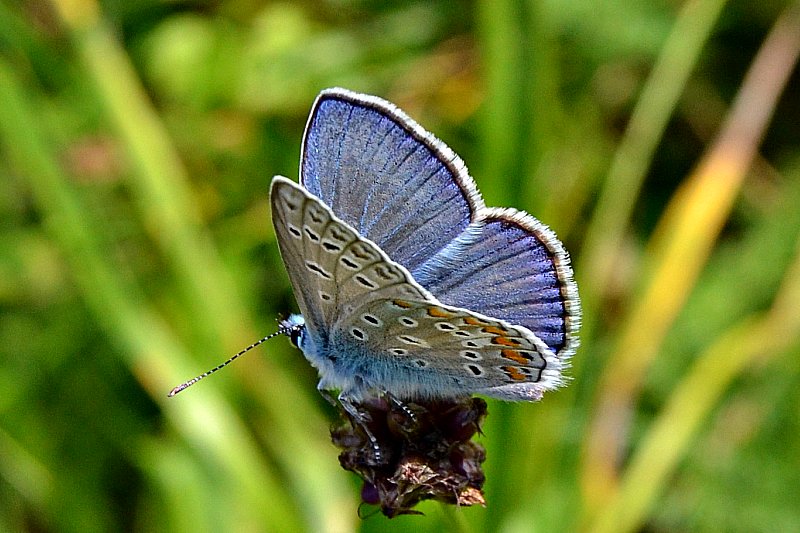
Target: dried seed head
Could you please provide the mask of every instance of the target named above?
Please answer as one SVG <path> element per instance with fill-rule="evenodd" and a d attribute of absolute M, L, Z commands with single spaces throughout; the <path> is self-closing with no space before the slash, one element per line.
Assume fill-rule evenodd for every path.
<path fill-rule="evenodd" d="M 344 422 L 331 430 L 332 442 L 342 450 L 339 457 L 342 467 L 358 474 L 364 481 L 361 495 L 364 503 L 380 506 L 382 513 L 391 518 L 401 514 L 414 514 L 413 507 L 422 500 L 431 499 L 464 506 L 485 505 L 482 488 L 485 479 L 481 467 L 486 455 L 483 447 L 469 440 L 480 431 L 480 423 L 486 415 L 486 402 L 478 398 L 443 401 L 419 401 L 403 404 L 383 398 L 371 398 L 355 404 L 360 420 L 342 411 Z M 375 438 L 370 438 L 366 430 Z"/>

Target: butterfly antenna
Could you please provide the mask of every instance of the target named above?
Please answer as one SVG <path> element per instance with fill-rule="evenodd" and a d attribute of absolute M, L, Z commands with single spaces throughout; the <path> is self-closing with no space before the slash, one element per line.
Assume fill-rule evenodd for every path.
<path fill-rule="evenodd" d="M 260 345 L 270 339 L 279 335 L 289 335 L 296 330 L 302 328 L 299 324 L 292 326 L 282 326 L 275 332 L 253 343 L 234 355 L 224 362 L 209 370 L 175 387 L 168 393 L 168 397 L 172 397 L 206 377 L 218 371 L 231 363 L 239 357 L 254 348 Z"/>

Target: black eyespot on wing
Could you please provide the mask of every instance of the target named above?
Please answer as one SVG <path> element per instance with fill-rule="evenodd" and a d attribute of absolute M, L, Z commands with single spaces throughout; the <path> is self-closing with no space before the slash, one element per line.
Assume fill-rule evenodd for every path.
<path fill-rule="evenodd" d="M 483 375 L 483 370 L 480 366 L 472 364 L 467 364 L 469 365 L 465 365 L 465 368 L 477 377 Z"/>
<path fill-rule="evenodd" d="M 314 262 L 306 261 L 305 263 L 308 269 L 323 278 L 328 280 L 332 279 L 331 274 L 327 272 Z"/>
<path fill-rule="evenodd" d="M 376 326 L 380 326 L 382 323 L 378 318 L 372 315 L 368 314 L 364 314 L 361 318 L 365 322 L 371 325 Z"/>
<path fill-rule="evenodd" d="M 424 344 L 421 340 L 415 337 L 408 335 L 399 335 L 397 338 L 403 342 L 407 344 L 409 344 L 421 346 Z"/>
<path fill-rule="evenodd" d="M 407 327 L 415 327 L 418 325 L 417 321 L 409 317 L 403 316 L 402 316 L 398 318 L 398 320 L 401 324 Z"/>
<path fill-rule="evenodd" d="M 378 285 L 377 285 L 363 275 L 356 275 L 355 278 L 358 283 L 367 288 L 373 290 L 378 288 Z"/>
<path fill-rule="evenodd" d="M 358 269 L 360 265 L 356 263 L 346 256 L 342 255 L 344 256 L 341 256 L 340 261 L 346 266 L 351 269 Z"/>
<path fill-rule="evenodd" d="M 367 334 L 363 331 L 357 328 L 353 327 L 350 331 L 353 336 L 358 339 L 363 341 L 367 339 L 368 338 Z"/>
<path fill-rule="evenodd" d="M 304 230 L 309 239 L 314 242 L 319 242 L 320 239 L 319 235 L 315 233 L 312 229 L 307 226 L 304 226 Z"/>

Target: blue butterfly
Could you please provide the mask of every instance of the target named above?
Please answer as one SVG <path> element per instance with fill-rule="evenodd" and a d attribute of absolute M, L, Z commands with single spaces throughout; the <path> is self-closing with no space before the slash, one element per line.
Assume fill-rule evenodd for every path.
<path fill-rule="evenodd" d="M 579 343 L 580 304 L 567 252 L 551 230 L 526 213 L 511 209 L 487 208 L 461 158 L 394 105 L 379 98 L 336 88 L 322 91 L 311 110 L 303 142 L 300 185 L 277 175 L 271 185 L 272 217 L 280 250 L 302 315 L 291 315 L 282 325 L 281 333 L 289 334 L 320 375 L 319 390 L 339 389 L 344 405 L 381 393 L 402 400 L 451 399 L 476 394 L 507 400 L 535 400 L 563 383 L 563 371 Z"/>

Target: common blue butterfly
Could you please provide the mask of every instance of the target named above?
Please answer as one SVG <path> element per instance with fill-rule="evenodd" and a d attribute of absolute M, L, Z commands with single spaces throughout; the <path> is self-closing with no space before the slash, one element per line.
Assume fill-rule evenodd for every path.
<path fill-rule="evenodd" d="M 418 501 L 431 498 L 464 506 L 483 504 L 483 448 L 471 440 L 486 413 L 486 404 L 475 393 L 506 400 L 537 400 L 563 382 L 563 370 L 578 346 L 580 304 L 567 253 L 552 231 L 525 212 L 486 207 L 461 158 L 391 103 L 379 98 L 340 89 L 324 90 L 314 103 L 303 140 L 300 185 L 277 175 L 271 185 L 272 218 L 279 246 L 301 313 L 282 321 L 279 331 L 258 341 L 215 368 L 171 390 L 171 397 L 277 334 L 287 334 L 320 373 L 319 390 L 337 389 L 347 423 L 332 430 L 332 441 L 342 449 L 339 464 L 363 477 L 362 500 L 379 505 L 386 516 L 410 513 Z"/>
<path fill-rule="evenodd" d="M 580 304 L 567 252 L 551 230 L 530 215 L 513 209 L 487 208 L 461 158 L 394 105 L 382 99 L 337 88 L 323 91 L 314 103 L 304 135 L 299 185 L 278 175 L 271 184 L 272 219 L 280 249 L 301 313 L 283 322 L 282 327 L 320 374 L 320 390 L 338 389 L 344 406 L 370 395 L 384 393 L 401 400 L 449 399 L 478 394 L 506 400 L 534 400 L 563 383 L 563 370 L 578 344 Z"/>

